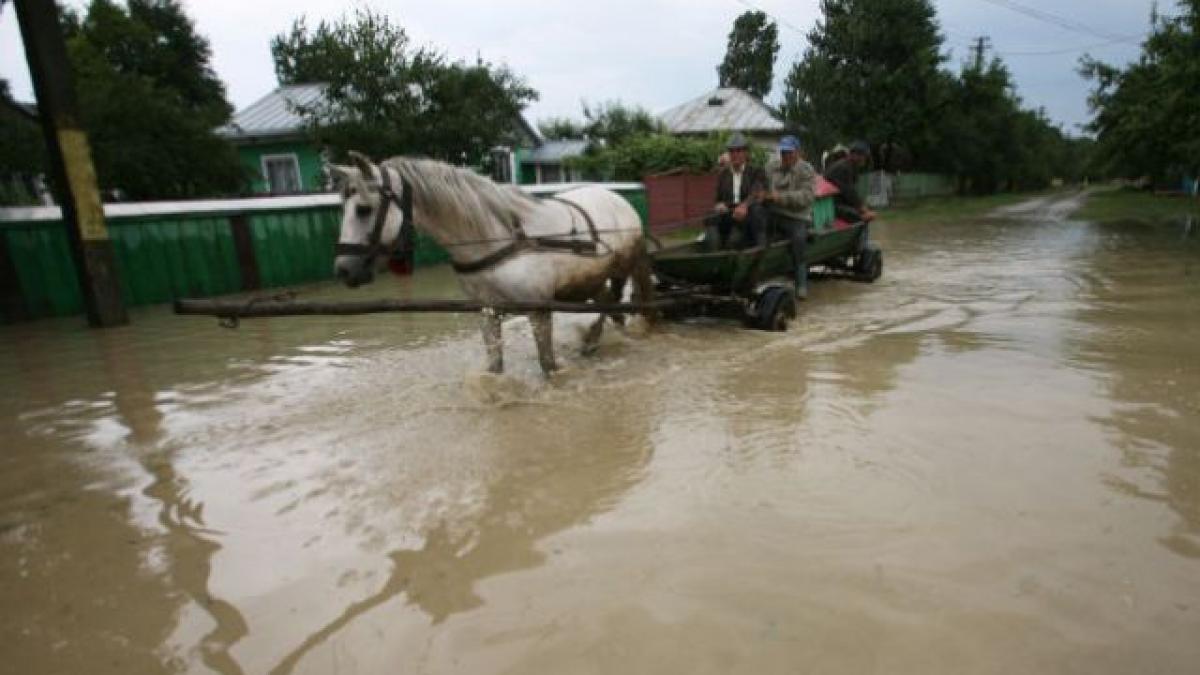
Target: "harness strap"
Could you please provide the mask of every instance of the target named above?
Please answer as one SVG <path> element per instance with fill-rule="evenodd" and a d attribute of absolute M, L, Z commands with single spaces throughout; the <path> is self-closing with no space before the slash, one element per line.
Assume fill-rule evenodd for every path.
<path fill-rule="evenodd" d="M 335 255 L 357 255 L 369 257 L 388 252 L 381 244 L 382 233 L 390 205 L 394 204 L 400 209 L 402 216 L 401 228 L 412 227 L 412 191 L 406 179 L 401 176 L 401 191 L 399 198 L 392 188 L 390 175 L 385 166 L 380 164 L 381 186 L 379 190 L 381 201 L 377 209 L 373 228 L 365 244 L 337 243 L 335 247 Z M 396 242 L 400 241 L 401 237 L 397 235 Z"/>
<path fill-rule="evenodd" d="M 591 236 L 594 243 L 600 243 L 599 235 L 592 217 L 577 203 L 555 196 L 550 196 L 548 200 L 564 204 L 579 213 L 583 218 L 589 230 Z"/>
<path fill-rule="evenodd" d="M 581 215 L 587 225 L 592 241 L 581 241 L 573 239 L 556 239 L 557 235 L 549 235 L 542 237 L 529 237 L 519 220 L 514 219 L 510 227 L 514 240 L 500 249 L 477 260 L 461 263 L 451 260 L 452 267 L 458 274 L 468 274 L 481 271 L 497 264 L 523 250 L 530 249 L 547 249 L 568 251 L 580 256 L 585 253 L 596 254 L 600 241 L 598 231 L 591 216 L 578 204 L 558 197 L 547 197 L 546 201 L 555 201 L 566 205 Z"/>
<path fill-rule="evenodd" d="M 529 239 L 520 239 L 512 242 L 492 253 L 487 255 L 480 259 L 466 263 L 460 263 L 451 259 L 452 268 L 459 274 L 468 274 L 484 270 L 495 265 L 524 248 L 530 248 Z"/>

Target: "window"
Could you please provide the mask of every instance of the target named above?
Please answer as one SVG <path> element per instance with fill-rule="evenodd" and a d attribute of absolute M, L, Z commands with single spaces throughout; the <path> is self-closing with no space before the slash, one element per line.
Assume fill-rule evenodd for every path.
<path fill-rule="evenodd" d="M 301 192 L 301 187 L 298 160 L 295 154 L 282 154 L 278 155 L 266 155 L 262 157 L 263 173 L 266 178 L 269 192 L 273 194 L 287 194 Z"/>

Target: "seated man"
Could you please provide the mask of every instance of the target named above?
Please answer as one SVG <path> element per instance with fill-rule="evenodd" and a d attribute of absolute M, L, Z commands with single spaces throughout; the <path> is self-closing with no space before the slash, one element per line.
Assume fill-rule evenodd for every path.
<path fill-rule="evenodd" d="M 800 142 L 795 136 L 784 136 L 779 143 L 779 158 L 771 161 L 766 170 L 768 190 L 763 199 L 769 210 L 772 229 L 788 237 L 795 266 L 797 299 L 807 298 L 807 264 L 805 258 L 808 232 L 812 224 L 812 207 L 815 197 L 816 172 L 801 155 Z"/>
<path fill-rule="evenodd" d="M 823 176 L 838 188 L 839 193 L 835 198 L 835 207 L 838 216 L 850 222 L 868 222 L 874 219 L 876 214 L 865 205 L 856 187 L 859 171 L 870 159 L 870 147 L 863 141 L 856 141 L 850 146 L 848 155 L 830 165 Z"/>
<path fill-rule="evenodd" d="M 729 165 L 719 172 L 714 210 L 705 220 L 706 231 L 705 240 L 711 250 L 728 247 L 735 224 L 740 230 L 740 243 L 746 247 L 765 243 L 765 214 L 758 197 L 765 188 L 765 177 L 762 170 L 748 164 L 749 153 L 747 141 L 741 133 L 735 133 L 728 142 Z"/>

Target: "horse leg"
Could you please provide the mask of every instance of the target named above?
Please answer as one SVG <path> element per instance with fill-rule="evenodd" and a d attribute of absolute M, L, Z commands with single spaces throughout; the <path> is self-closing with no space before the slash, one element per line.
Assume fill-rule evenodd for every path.
<path fill-rule="evenodd" d="M 600 338 L 602 334 L 604 323 L 608 315 L 600 314 L 597 318 L 590 326 L 584 336 L 581 352 L 583 356 L 590 356 L 594 354 L 598 348 Z M 593 299 L 594 303 L 613 302 L 613 294 L 611 290 L 607 288 L 602 288 Z M 612 315 L 615 319 L 616 315 Z"/>
<path fill-rule="evenodd" d="M 557 369 L 554 356 L 552 336 L 552 316 L 550 311 L 532 311 L 529 316 L 537 349 L 539 362 L 544 375 L 548 377 Z"/>
<path fill-rule="evenodd" d="M 624 290 L 627 280 L 627 276 L 615 276 L 609 278 L 611 300 L 614 302 L 620 302 L 624 296 Z M 621 313 L 613 313 L 608 316 L 618 325 L 624 326 L 626 319 L 625 315 Z"/>
<path fill-rule="evenodd" d="M 501 329 L 501 315 L 493 309 L 484 307 L 481 312 L 481 320 L 482 332 L 488 360 L 487 370 L 492 373 L 499 374 L 503 372 L 503 347 Z"/>
<path fill-rule="evenodd" d="M 633 265 L 632 276 L 634 285 L 632 299 L 636 302 L 648 303 L 654 301 L 655 289 L 652 274 L 651 258 L 645 247 L 645 243 L 643 241 L 639 246 Z M 643 317 L 648 325 L 653 325 L 659 317 L 658 310 L 647 309 L 642 312 Z"/>

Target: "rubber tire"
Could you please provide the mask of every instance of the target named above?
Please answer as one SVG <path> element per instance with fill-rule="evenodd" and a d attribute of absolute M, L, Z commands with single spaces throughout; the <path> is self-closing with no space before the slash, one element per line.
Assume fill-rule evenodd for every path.
<path fill-rule="evenodd" d="M 855 276 L 857 280 L 868 283 L 873 283 L 882 276 L 883 266 L 883 254 L 881 248 L 873 242 L 868 242 L 861 253 L 857 257 L 855 263 Z"/>
<path fill-rule="evenodd" d="M 788 323 L 796 317 L 796 302 L 794 290 L 786 286 L 772 286 L 763 291 L 755 304 L 752 327 L 759 330 L 780 332 L 787 330 Z"/>

